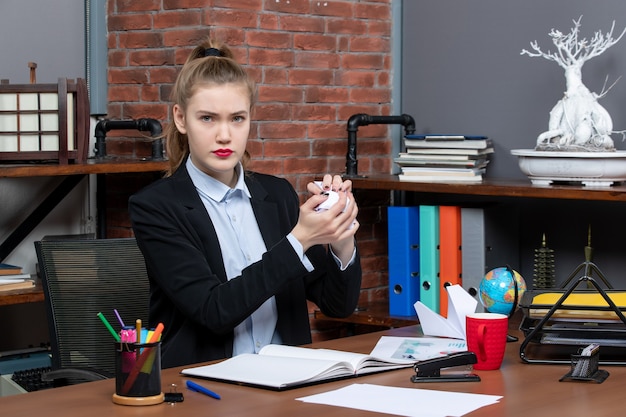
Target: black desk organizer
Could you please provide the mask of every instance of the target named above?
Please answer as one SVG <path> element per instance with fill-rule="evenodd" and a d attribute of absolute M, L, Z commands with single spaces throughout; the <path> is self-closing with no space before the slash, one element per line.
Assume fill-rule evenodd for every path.
<path fill-rule="evenodd" d="M 600 287 L 596 280 L 587 273 L 571 283 L 567 288 L 536 291 L 526 291 L 519 305 L 525 314 L 519 327 L 526 336 L 520 346 L 520 357 L 524 363 L 558 364 L 569 364 L 580 348 L 593 343 L 599 343 L 603 352 L 602 359 L 597 362 L 603 365 L 626 365 L 626 318 L 623 312 L 626 306 L 618 307 L 609 296 L 612 293 L 624 293 L 610 288 L 606 290 Z M 553 317 L 558 310 L 567 310 L 606 311 L 615 313 L 615 319 L 609 320 L 580 319 L 564 321 Z M 607 306 L 569 305 L 563 305 L 568 296 L 582 284 L 588 284 L 579 293 L 599 293 L 606 302 Z M 534 297 L 541 292 L 559 293 L 564 292 L 554 305 L 538 304 L 533 304 Z M 542 318 L 531 317 L 531 310 L 548 310 Z M 538 350 L 540 354 L 532 358 L 528 350 Z M 605 279 L 601 276 L 604 282 L 608 284 Z"/>
<path fill-rule="evenodd" d="M 608 378 L 609 374 L 607 371 L 598 369 L 599 359 L 599 350 L 589 356 L 586 356 L 578 354 L 571 356 L 571 371 L 562 377 L 559 381 L 587 381 L 601 383 Z"/>

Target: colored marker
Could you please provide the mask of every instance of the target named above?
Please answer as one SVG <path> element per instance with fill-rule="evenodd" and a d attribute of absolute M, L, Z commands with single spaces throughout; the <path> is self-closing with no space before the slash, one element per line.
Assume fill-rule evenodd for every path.
<path fill-rule="evenodd" d="M 194 382 L 190 380 L 187 380 L 186 383 L 187 386 L 190 390 L 201 393 L 216 399 L 221 399 L 220 395 Z"/>
<path fill-rule="evenodd" d="M 136 322 L 136 338 L 137 338 L 136 342 L 137 344 L 141 344 L 141 337 L 142 327 L 142 323 L 141 319 L 137 319 Z"/>
<path fill-rule="evenodd" d="M 110 324 L 101 312 L 100 312 L 96 315 L 98 316 L 105 326 L 113 336 L 115 338 L 116 342 L 120 342 L 120 338 L 119 336 L 114 330 Z"/>
<path fill-rule="evenodd" d="M 148 343 L 155 343 L 159 341 L 162 332 L 164 328 L 164 327 L 163 323 L 158 323 L 155 329 L 149 339 Z"/>
<path fill-rule="evenodd" d="M 117 309 L 115 309 L 113 310 L 122 328 L 126 327 Z"/>
<path fill-rule="evenodd" d="M 149 335 L 147 339 L 149 343 L 155 343 L 160 340 L 160 336 L 164 327 L 163 323 L 159 323 L 154 331 L 147 332 Z M 154 352 L 151 352 L 149 357 L 145 362 L 141 369 L 141 372 L 149 374 L 152 368 L 155 357 Z"/>

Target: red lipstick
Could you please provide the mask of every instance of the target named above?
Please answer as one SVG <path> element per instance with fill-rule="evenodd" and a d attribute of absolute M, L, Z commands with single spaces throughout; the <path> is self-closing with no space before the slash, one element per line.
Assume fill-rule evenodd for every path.
<path fill-rule="evenodd" d="M 214 154 L 218 156 L 218 157 L 225 158 L 230 156 L 233 152 L 231 149 L 218 149 L 214 151 Z"/>

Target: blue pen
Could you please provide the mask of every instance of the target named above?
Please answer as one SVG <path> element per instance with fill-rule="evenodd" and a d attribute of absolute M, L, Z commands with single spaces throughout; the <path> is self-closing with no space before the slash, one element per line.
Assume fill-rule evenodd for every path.
<path fill-rule="evenodd" d="M 191 390 L 197 392 L 202 393 L 216 399 L 221 399 L 220 395 L 194 382 L 190 380 L 186 381 L 187 388 Z"/>

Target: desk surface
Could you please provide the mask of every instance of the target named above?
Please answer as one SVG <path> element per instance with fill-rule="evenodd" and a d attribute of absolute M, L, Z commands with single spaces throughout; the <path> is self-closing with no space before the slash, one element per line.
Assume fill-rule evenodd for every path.
<path fill-rule="evenodd" d="M 466 416 L 520 417 L 556 415 L 567 416 L 617 416 L 623 413 L 622 396 L 626 367 L 602 367 L 610 372 L 609 378 L 602 384 L 582 382 L 559 382 L 559 378 L 569 371 L 569 366 L 522 364 L 518 355 L 520 342 L 509 343 L 502 369 L 495 371 L 474 371 L 481 376 L 482 382 L 413 384 L 409 379 L 413 372 L 410 368 L 352 379 L 337 381 L 280 392 L 209 381 L 201 382 L 223 396 L 219 401 L 183 388 L 185 379 L 179 375 L 180 368 L 163 370 L 163 390 L 174 382 L 185 395 L 185 402 L 174 405 L 165 404 L 141 407 L 120 406 L 112 403 L 111 398 L 114 388 L 114 380 L 107 380 L 1 398 L 0 405 L 3 415 L 15 417 L 44 415 L 48 417 L 149 416 L 217 415 L 228 416 L 307 416 L 344 417 L 378 414 L 356 410 L 322 405 L 301 403 L 294 398 L 325 392 L 355 383 L 366 383 L 402 387 L 488 394 L 504 396 L 498 404 L 479 409 Z M 416 325 L 319 343 L 315 346 L 369 353 L 382 334 L 401 336 L 416 336 L 418 331 Z"/>
<path fill-rule="evenodd" d="M 356 310 L 353 314 L 345 318 L 336 318 L 327 316 L 317 309 L 313 312 L 316 319 L 343 322 L 353 324 L 372 325 L 392 328 L 408 326 L 418 324 L 417 316 L 389 316 L 389 303 L 373 302 L 364 305 Z"/>

